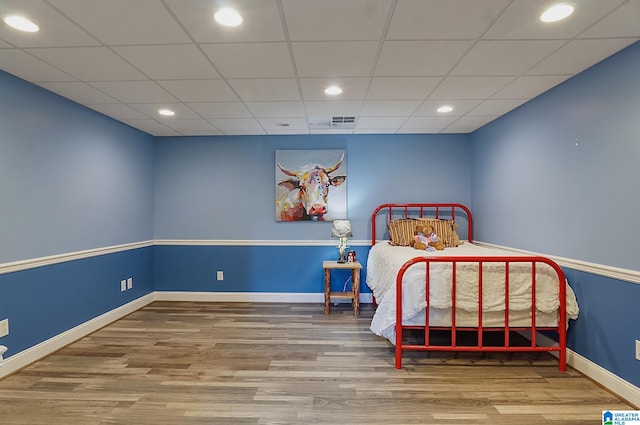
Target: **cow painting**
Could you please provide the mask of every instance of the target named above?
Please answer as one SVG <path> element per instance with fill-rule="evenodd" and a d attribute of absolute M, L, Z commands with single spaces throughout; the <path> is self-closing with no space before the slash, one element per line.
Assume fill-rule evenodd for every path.
<path fill-rule="evenodd" d="M 276 199 L 276 221 L 299 221 L 303 220 L 318 221 L 324 221 L 330 210 L 330 188 L 342 185 L 346 179 L 346 175 L 331 175 L 343 165 L 344 155 L 343 151 L 338 160 L 328 165 L 322 165 L 314 163 L 294 168 L 285 168 L 280 162 L 276 162 L 277 168 L 285 177 L 276 182 L 281 194 Z"/>

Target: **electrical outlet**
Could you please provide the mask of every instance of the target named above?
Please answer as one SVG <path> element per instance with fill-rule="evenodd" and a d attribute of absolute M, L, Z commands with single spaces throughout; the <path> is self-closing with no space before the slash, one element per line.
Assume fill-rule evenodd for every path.
<path fill-rule="evenodd" d="M 0 321 L 0 337 L 3 337 L 9 334 L 9 323 L 8 319 L 5 319 Z"/>
<path fill-rule="evenodd" d="M 217 280 L 220 281 L 224 280 L 224 276 L 223 271 L 217 271 Z"/>
<path fill-rule="evenodd" d="M 126 291 L 127 287 L 127 281 L 125 280 L 121 280 L 121 292 L 122 292 Z"/>
<path fill-rule="evenodd" d="M 127 289 L 132 289 L 133 285 L 133 281 L 131 277 L 127 279 Z"/>
<path fill-rule="evenodd" d="M 635 340 L 635 358 L 640 361 L 640 340 Z"/>

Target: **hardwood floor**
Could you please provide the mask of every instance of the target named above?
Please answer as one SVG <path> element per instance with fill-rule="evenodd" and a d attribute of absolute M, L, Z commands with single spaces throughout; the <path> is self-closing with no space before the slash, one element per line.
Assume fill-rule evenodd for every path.
<path fill-rule="evenodd" d="M 393 346 L 369 332 L 372 310 L 369 304 L 361 306 L 361 315 L 355 318 L 350 305 L 333 306 L 331 315 L 324 316 L 322 304 L 278 304 L 155 302 L 0 381 L 0 424 L 76 425 L 89 424 L 231 424 L 530 424 L 600 424 L 603 409 L 629 410 L 634 409 L 572 369 L 559 373 L 556 360 L 548 354 L 407 353 L 401 371 L 394 368 Z"/>

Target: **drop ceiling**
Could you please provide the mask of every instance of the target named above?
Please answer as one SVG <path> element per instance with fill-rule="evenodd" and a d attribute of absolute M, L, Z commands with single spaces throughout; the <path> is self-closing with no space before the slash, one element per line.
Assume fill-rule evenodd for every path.
<path fill-rule="evenodd" d="M 152 135 L 157 136 L 295 134 L 466 133 L 474 131 L 640 39 L 640 0 L 575 0 L 576 11 L 565 21 L 545 25 L 538 17 L 553 1 L 541 0 L 225 0 L 0 0 L 0 15 L 22 13 L 40 26 L 39 33 L 19 33 L 0 21 L 0 69 Z M 222 27 L 213 20 L 213 14 L 221 5 L 233 5 L 245 18 L 241 27 Z M 340 85 L 343 93 L 332 97 L 323 92 L 328 85 Z M 162 107 L 175 111 L 174 117 L 163 117 L 157 113 Z M 455 109 L 446 115 L 435 110 L 446 103 Z"/>

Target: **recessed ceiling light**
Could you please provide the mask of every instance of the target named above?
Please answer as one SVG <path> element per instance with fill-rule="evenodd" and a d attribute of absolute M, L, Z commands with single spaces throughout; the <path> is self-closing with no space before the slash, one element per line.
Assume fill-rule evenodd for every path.
<path fill-rule="evenodd" d="M 438 108 L 437 107 L 437 112 L 442 113 L 447 113 L 453 111 L 453 107 L 452 107 L 448 105 L 444 105 Z"/>
<path fill-rule="evenodd" d="M 157 111 L 160 115 L 167 116 L 174 116 L 175 114 L 175 112 L 169 109 L 161 109 Z"/>
<path fill-rule="evenodd" d="M 342 93 L 342 89 L 340 87 L 333 85 L 335 86 L 330 86 L 325 89 L 325 94 L 330 95 L 338 95 Z"/>
<path fill-rule="evenodd" d="M 220 24 L 225 26 L 229 26 L 233 27 L 242 24 L 243 20 L 242 16 L 234 9 L 230 8 L 223 8 L 219 10 L 214 14 L 214 19 Z"/>
<path fill-rule="evenodd" d="M 8 25 L 12 27 L 21 31 L 30 32 L 35 32 L 39 31 L 39 26 L 31 21 L 24 17 L 15 15 L 13 15 L 4 17 L 4 22 Z"/>
<path fill-rule="evenodd" d="M 540 20 L 544 22 L 554 22 L 562 20 L 566 18 L 572 14 L 574 10 L 574 6 L 570 4 L 566 3 L 559 3 L 554 5 L 549 8 L 540 16 Z"/>

